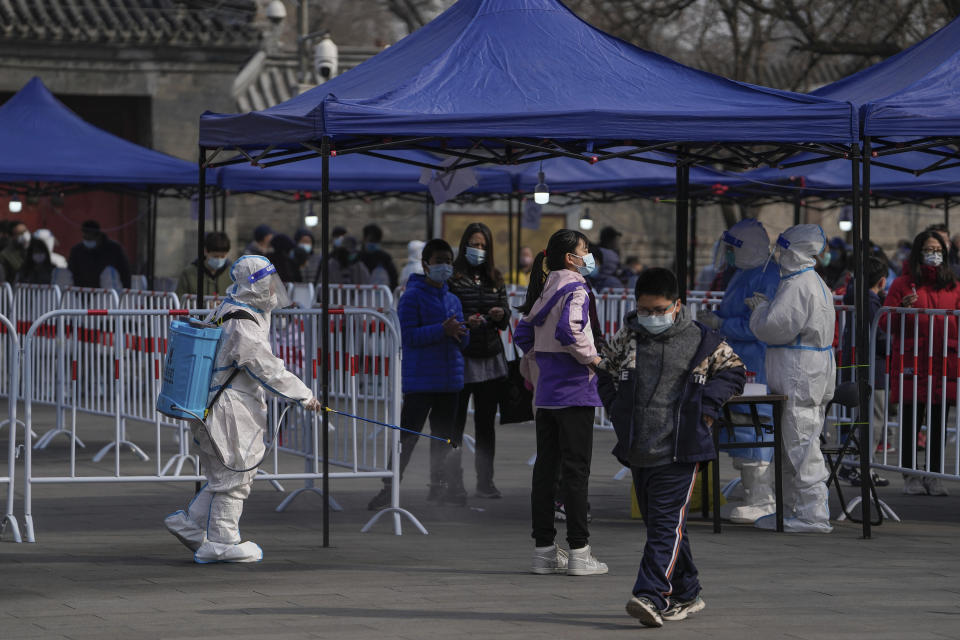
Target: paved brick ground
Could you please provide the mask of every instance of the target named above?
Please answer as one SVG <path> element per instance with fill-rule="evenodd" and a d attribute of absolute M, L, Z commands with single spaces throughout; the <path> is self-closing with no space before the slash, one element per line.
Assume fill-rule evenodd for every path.
<path fill-rule="evenodd" d="M 425 501 L 425 447 L 416 453 L 404 486 L 405 503 L 431 531 L 426 537 L 407 526 L 399 538 L 385 521 L 367 535 L 358 531 L 369 515 L 364 506 L 379 485 L 373 480 L 335 482 L 332 491 L 346 510 L 332 515 L 332 547 L 322 548 L 319 497 L 302 495 L 283 515 L 272 511 L 282 496 L 266 484 L 258 484 L 243 515 L 243 535 L 264 547 L 265 561 L 254 565 L 193 565 L 190 554 L 162 529 L 161 518 L 187 501 L 193 485 L 37 486 L 34 510 L 39 543 L 14 545 L 7 534 L 0 546 L 0 638 L 158 638 L 411 638 L 625 638 L 646 633 L 675 638 L 928 639 L 960 638 L 960 550 L 960 485 L 950 484 L 951 498 L 904 497 L 897 478 L 884 495 L 906 522 L 882 524 L 871 540 L 861 540 L 859 526 L 841 523 L 828 536 L 776 534 L 730 525 L 714 536 L 708 523 L 694 518 L 689 527 L 708 607 L 702 614 L 659 630 L 644 629 L 624 613 L 644 540 L 643 526 L 629 518 L 627 482 L 613 480 L 612 434 L 597 433 L 591 491 L 594 519 L 591 538 L 597 555 L 611 566 L 609 575 L 597 577 L 535 576 L 527 573 L 531 546 L 528 517 L 529 457 L 533 450 L 532 425 L 501 427 L 496 476 L 505 498 L 496 501 L 473 499 L 467 508 L 429 506 Z M 83 417 L 82 426 L 94 452 L 107 438 L 104 420 Z M 65 449 L 62 439 L 35 459 L 41 471 L 61 465 Z M 732 470 L 724 465 L 723 478 L 732 477 Z"/>

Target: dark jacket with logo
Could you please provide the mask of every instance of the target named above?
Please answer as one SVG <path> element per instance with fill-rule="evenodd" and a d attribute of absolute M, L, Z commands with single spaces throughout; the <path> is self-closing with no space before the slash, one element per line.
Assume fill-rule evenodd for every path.
<path fill-rule="evenodd" d="M 464 356 L 478 358 L 494 356 L 504 351 L 499 332 L 508 328 L 510 313 L 506 293 L 506 288 L 503 282 L 493 283 L 478 270 L 470 269 L 470 271 L 455 273 L 448 283 L 451 292 L 458 297 L 462 305 L 465 321 L 478 313 L 483 319 L 483 325 L 477 329 L 470 329 L 470 343 L 464 352 Z M 504 317 L 496 322 L 488 315 L 492 307 L 499 307 L 504 310 Z"/>
<path fill-rule="evenodd" d="M 695 322 L 701 334 L 700 342 L 687 369 L 680 394 L 671 413 L 673 443 L 671 461 L 687 463 L 714 459 L 716 455 L 712 430 L 703 420 L 704 415 L 718 419 L 723 405 L 729 398 L 742 392 L 745 379 L 745 366 L 719 333 Z M 632 311 L 625 320 L 624 325 L 604 349 L 602 361 L 597 369 L 601 399 L 617 433 L 617 444 L 612 452 L 623 465 L 629 466 L 630 455 L 638 435 L 634 423 L 638 370 L 642 370 L 646 363 L 637 361 L 637 340 L 656 339 L 635 325 L 635 315 Z"/>

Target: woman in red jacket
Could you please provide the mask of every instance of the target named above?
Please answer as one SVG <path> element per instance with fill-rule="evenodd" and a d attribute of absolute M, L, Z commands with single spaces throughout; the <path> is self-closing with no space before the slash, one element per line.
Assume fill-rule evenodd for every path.
<path fill-rule="evenodd" d="M 940 473 L 943 435 L 942 425 L 947 409 L 956 403 L 958 325 L 956 316 L 933 316 L 932 335 L 929 315 L 904 315 L 902 324 L 898 315 L 887 316 L 882 324 L 889 318 L 892 337 L 890 372 L 891 386 L 891 402 L 900 402 L 902 410 L 901 433 L 901 467 L 924 469 L 924 465 L 918 461 L 914 468 L 914 461 L 919 425 L 927 424 L 927 470 Z M 947 249 L 941 237 L 935 232 L 925 231 L 916 236 L 904 274 L 894 280 L 884 302 L 887 307 L 954 310 L 960 309 L 960 287 L 947 261 Z M 904 475 L 904 493 L 911 495 L 928 495 L 945 496 L 947 492 L 939 478 Z M 947 356 L 943 356 L 945 328 Z M 915 346 L 917 355 L 915 363 L 913 356 Z"/>

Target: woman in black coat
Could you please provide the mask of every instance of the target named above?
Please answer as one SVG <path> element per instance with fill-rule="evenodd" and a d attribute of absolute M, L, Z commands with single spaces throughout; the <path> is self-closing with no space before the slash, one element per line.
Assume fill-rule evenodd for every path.
<path fill-rule="evenodd" d="M 460 397 L 456 427 L 461 436 L 465 427 L 469 400 L 473 395 L 475 433 L 476 497 L 499 498 L 501 494 L 494 484 L 495 431 L 494 426 L 502 380 L 507 374 L 507 367 L 499 331 L 507 329 L 510 315 L 503 276 L 495 267 L 491 230 L 484 224 L 475 222 L 468 225 L 463 233 L 454 265 L 454 275 L 449 281 L 449 288 L 461 301 L 464 317 L 470 331 L 470 344 L 465 350 L 465 385 Z M 449 486 L 450 498 L 455 500 L 454 488 Z"/>

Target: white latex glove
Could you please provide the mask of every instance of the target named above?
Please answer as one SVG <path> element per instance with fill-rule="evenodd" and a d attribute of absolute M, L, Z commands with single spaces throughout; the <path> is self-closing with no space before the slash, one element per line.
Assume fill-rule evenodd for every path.
<path fill-rule="evenodd" d="M 753 296 L 745 299 L 744 302 L 750 309 L 751 311 L 755 311 L 760 305 L 769 301 L 769 300 L 765 294 L 759 292 L 755 292 Z"/>
<path fill-rule="evenodd" d="M 722 319 L 713 311 L 705 309 L 700 309 L 697 314 L 697 320 L 702 324 L 714 330 L 718 330 L 722 324 Z"/>
<path fill-rule="evenodd" d="M 313 411 L 319 412 L 322 408 L 322 403 L 315 397 L 310 398 L 310 399 L 303 403 L 303 407 L 308 410 Z"/>

